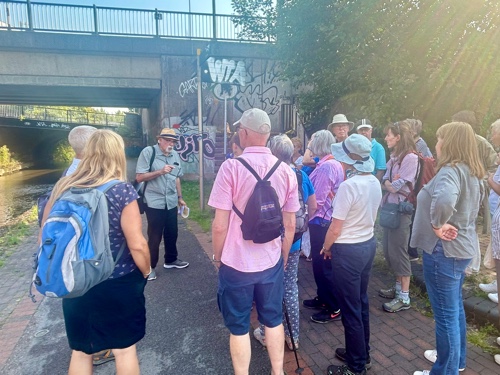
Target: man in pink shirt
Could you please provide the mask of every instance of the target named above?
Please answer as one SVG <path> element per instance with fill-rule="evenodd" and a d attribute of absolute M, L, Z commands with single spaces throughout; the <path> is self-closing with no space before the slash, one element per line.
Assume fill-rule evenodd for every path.
<path fill-rule="evenodd" d="M 208 204 L 216 209 L 215 216 L 212 227 L 213 259 L 219 266 L 218 304 L 226 326 L 230 332 L 230 349 L 235 375 L 248 375 L 251 353 L 249 332 L 252 302 L 255 301 L 260 323 L 265 324 L 265 337 L 272 368 L 271 375 L 283 375 L 284 341 L 284 332 L 282 322 L 283 281 L 284 271 L 295 230 L 295 212 L 300 208 L 298 196 L 297 178 L 291 168 L 282 162 L 269 179 L 278 196 L 283 215 L 284 235 L 263 244 L 257 244 L 250 240 L 244 240 L 240 226 L 242 221 L 232 208 L 233 204 L 240 212 L 244 212 L 247 202 L 253 191 L 257 181 L 248 169 L 236 159 L 228 159 L 222 165 L 215 180 Z M 264 111 L 254 108 L 244 112 L 240 120 L 235 124 L 244 152 L 240 157 L 246 160 L 262 179 L 278 160 L 265 146 L 272 130 L 269 117 Z"/>

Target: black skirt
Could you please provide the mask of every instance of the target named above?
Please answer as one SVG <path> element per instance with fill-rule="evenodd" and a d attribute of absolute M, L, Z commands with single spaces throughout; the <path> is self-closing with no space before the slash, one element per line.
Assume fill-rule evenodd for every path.
<path fill-rule="evenodd" d="M 88 354 L 92 354 L 105 349 L 121 349 L 126 348 L 136 343 L 144 337 L 145 333 L 146 316 L 144 290 L 147 281 L 137 268 L 136 270 L 122 277 L 107 280 L 95 286 L 84 295 L 80 297 L 63 299 L 63 311 L 67 336 L 70 348 Z"/>

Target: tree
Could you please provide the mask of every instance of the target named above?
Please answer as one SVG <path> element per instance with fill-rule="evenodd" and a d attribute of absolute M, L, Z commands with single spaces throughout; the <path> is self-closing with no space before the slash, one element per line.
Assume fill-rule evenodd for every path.
<path fill-rule="evenodd" d="M 442 124 L 455 112 L 464 109 L 474 110 L 486 123 L 500 115 L 499 94 L 500 65 L 495 63 L 500 56 L 499 34 L 500 6 L 492 0 L 314 0 L 289 0 L 278 4 L 276 11 L 276 59 L 280 60 L 284 78 L 292 80 L 299 93 L 299 110 L 308 121 L 309 132 L 325 127 L 325 120 L 336 112 L 346 112 L 351 119 L 368 117 L 378 125 L 408 117 L 415 117 L 435 126 Z M 232 1 L 238 3 L 250 5 L 248 1 Z"/>

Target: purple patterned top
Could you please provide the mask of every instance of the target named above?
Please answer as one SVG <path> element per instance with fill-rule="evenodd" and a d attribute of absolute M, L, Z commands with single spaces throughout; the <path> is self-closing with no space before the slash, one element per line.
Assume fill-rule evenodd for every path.
<path fill-rule="evenodd" d="M 111 249 L 113 256 L 116 257 L 119 251 L 121 246 L 125 240 L 125 236 L 121 227 L 121 214 L 125 206 L 139 198 L 133 186 L 129 183 L 122 182 L 114 186 L 105 193 L 108 201 L 109 230 L 109 234 Z M 136 269 L 137 267 L 127 246 L 126 245 L 124 251 L 119 261 L 116 265 L 113 273 L 109 278 L 117 278 L 128 274 Z"/>
<path fill-rule="evenodd" d="M 333 159 L 332 155 L 326 155 L 317 163 L 316 167 L 309 177 L 313 185 L 315 191 L 317 203 L 317 209 L 310 221 L 314 220 L 316 218 L 328 221 L 331 219 L 332 211 L 333 199 L 339 187 L 340 183 L 344 181 L 344 171 L 342 166 L 338 161 Z"/>

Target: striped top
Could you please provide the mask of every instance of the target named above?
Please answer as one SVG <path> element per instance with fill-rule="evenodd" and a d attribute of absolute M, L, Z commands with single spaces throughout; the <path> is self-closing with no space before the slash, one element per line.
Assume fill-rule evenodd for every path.
<path fill-rule="evenodd" d="M 392 153 L 387 165 L 387 169 L 382 181 L 388 180 L 392 182 L 392 186 L 398 193 L 388 193 L 384 196 L 383 203 L 398 203 L 405 200 L 407 194 L 410 193 L 410 189 L 407 183 L 410 182 L 414 187 L 415 183 L 415 179 L 418 165 L 418 156 L 414 153 L 408 153 L 403 159 L 400 164 L 398 160 Z"/>

